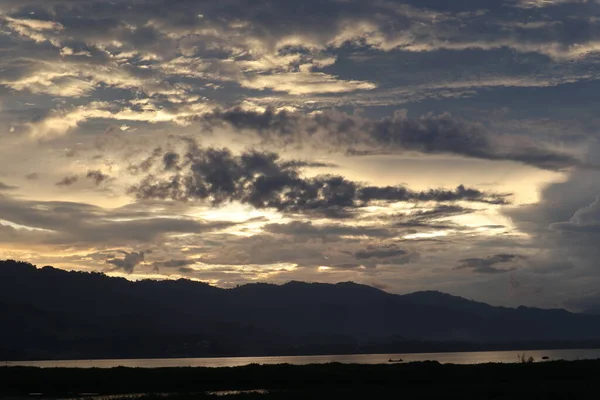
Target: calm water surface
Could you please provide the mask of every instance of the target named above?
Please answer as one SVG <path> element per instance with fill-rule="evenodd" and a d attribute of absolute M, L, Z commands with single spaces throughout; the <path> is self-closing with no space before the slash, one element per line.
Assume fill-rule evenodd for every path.
<path fill-rule="evenodd" d="M 207 358 L 138 359 L 110 360 L 86 360 L 5 362 L 4 364 L 10 366 L 28 366 L 43 367 L 110 368 L 119 366 L 152 368 L 165 367 L 227 367 L 242 366 L 254 363 L 259 364 L 281 364 L 285 363 L 299 365 L 336 362 L 343 363 L 376 364 L 388 364 L 389 359 L 401 359 L 406 362 L 433 360 L 443 363 L 456 364 L 503 363 L 512 363 L 518 361 L 518 355 L 525 353 L 527 357 L 532 356 L 537 361 L 542 361 L 542 357 L 546 356 L 551 360 L 600 359 L 600 349 L 583 349 L 579 350 L 548 350 L 516 351 L 482 352 L 430 353 L 402 354 L 368 354 L 346 355 L 301 356 L 261 357 Z"/>

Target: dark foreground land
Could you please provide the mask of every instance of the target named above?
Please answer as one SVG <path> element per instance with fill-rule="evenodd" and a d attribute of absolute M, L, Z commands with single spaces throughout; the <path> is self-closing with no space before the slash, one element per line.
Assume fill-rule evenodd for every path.
<path fill-rule="evenodd" d="M 146 369 L 136 368 L 84 369 L 0 367 L 0 398 L 26 398 L 32 393 L 41 393 L 43 398 L 80 398 L 85 393 L 102 396 L 118 394 L 117 398 L 133 398 L 135 394 L 145 393 L 143 399 L 165 398 L 169 400 L 216 398 L 211 392 L 264 390 L 260 393 L 238 393 L 225 397 L 229 399 L 312 399 L 363 398 L 380 399 L 395 398 L 418 399 L 428 398 L 496 399 L 597 399 L 600 388 L 597 383 L 600 372 L 600 361 L 560 361 L 519 364 L 445 365 L 434 362 L 383 365 L 331 364 L 298 366 L 290 365 L 253 365 L 231 368 L 168 368 Z"/>

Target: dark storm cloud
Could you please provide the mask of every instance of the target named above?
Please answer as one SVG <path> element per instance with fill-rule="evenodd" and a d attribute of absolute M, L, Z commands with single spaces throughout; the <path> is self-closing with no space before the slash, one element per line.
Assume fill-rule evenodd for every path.
<path fill-rule="evenodd" d="M 89 170 L 86 174 L 80 175 L 82 176 L 74 175 L 68 176 L 56 183 L 56 186 L 71 186 L 77 183 L 82 179 L 88 179 L 92 181 L 96 186 L 100 186 L 103 182 L 104 183 L 108 181 L 112 178 L 111 177 L 99 170 Z"/>
<path fill-rule="evenodd" d="M 507 204 L 507 196 L 459 186 L 453 190 L 435 189 L 424 191 L 413 191 L 401 186 L 389 186 L 381 187 L 364 185 L 335 175 L 321 175 L 309 178 L 302 177 L 296 164 L 280 160 L 277 154 L 252 151 L 234 155 L 228 149 L 200 148 L 192 146 L 184 157 L 185 171 L 164 177 L 149 175 L 138 184 L 130 188 L 129 192 L 139 199 L 169 199 L 181 201 L 202 200 L 216 206 L 233 201 L 251 205 L 258 209 L 271 208 L 284 212 L 297 213 L 318 213 L 333 217 L 349 217 L 353 211 L 378 202 L 416 202 L 425 201 L 444 202 L 465 201 L 495 204 Z"/>
<path fill-rule="evenodd" d="M 133 252 L 119 251 L 125 257 L 119 258 L 114 257 L 106 260 L 106 263 L 113 265 L 118 269 L 122 270 L 127 273 L 130 274 L 134 272 L 135 267 L 144 261 L 145 256 L 145 252 Z"/>
<path fill-rule="evenodd" d="M 421 257 L 421 254 L 417 251 L 399 248 L 396 244 L 390 244 L 386 245 L 380 244 L 370 244 L 364 249 L 354 252 L 352 255 L 355 259 L 360 261 L 362 265 L 368 268 L 378 268 L 382 266 L 399 265 L 403 265 L 411 263 L 417 260 Z"/>
<path fill-rule="evenodd" d="M 73 185 L 79 181 L 79 177 L 77 176 L 67 176 L 55 184 L 58 186 L 69 186 Z"/>
<path fill-rule="evenodd" d="M 407 255 L 408 253 L 407 251 L 399 248 L 395 245 L 389 245 L 387 246 L 369 246 L 367 249 L 356 252 L 354 255 L 358 260 L 363 260 L 367 259 L 376 258 L 380 259 Z"/>
<path fill-rule="evenodd" d="M 158 272 L 162 268 L 178 268 L 180 271 L 184 267 L 198 263 L 196 260 L 188 259 L 172 259 L 165 261 L 159 261 L 152 263 L 153 270 Z M 186 272 L 192 272 L 192 270 Z"/>
<path fill-rule="evenodd" d="M 163 157 L 164 169 L 168 171 L 174 170 L 178 170 L 180 158 L 179 154 L 170 152 L 171 153 L 165 153 Z"/>
<path fill-rule="evenodd" d="M 474 212 L 476 210 L 455 205 L 441 205 L 434 208 L 426 210 L 418 210 L 409 214 L 411 221 L 419 222 L 423 222 L 428 221 L 455 216 L 467 214 Z"/>
<path fill-rule="evenodd" d="M 87 178 L 93 180 L 96 185 L 97 186 L 110 179 L 110 176 L 101 172 L 100 170 L 91 170 L 87 172 L 86 177 Z"/>
<path fill-rule="evenodd" d="M 494 267 L 499 264 L 508 264 L 523 258 L 523 256 L 512 254 L 498 254 L 485 258 L 469 258 L 460 260 L 460 265 L 454 269 L 469 269 L 476 273 L 480 273 L 489 274 L 510 272 L 516 269 L 515 267 L 505 269 Z"/>
<path fill-rule="evenodd" d="M 475 212 L 474 209 L 453 205 L 439 205 L 434 208 L 426 210 L 419 210 L 406 214 L 397 216 L 393 219 L 399 219 L 400 221 L 393 224 L 398 227 L 413 227 L 411 228 L 421 227 L 440 230 L 447 229 L 464 229 L 458 225 L 446 219 L 451 217 L 468 214 Z"/>
<path fill-rule="evenodd" d="M 151 154 L 138 164 L 132 164 L 128 166 L 128 171 L 133 174 L 136 174 L 148 172 L 162 155 L 162 159 L 163 165 L 165 170 L 169 170 L 175 167 L 179 161 L 179 155 L 174 153 L 168 152 L 163 155 L 164 150 L 160 147 L 156 147 Z"/>
<path fill-rule="evenodd" d="M 455 190 L 432 189 L 427 191 L 415 192 L 400 186 L 388 186 L 384 187 L 366 186 L 360 188 L 358 195 L 358 199 L 368 204 L 373 201 L 379 201 L 377 200 L 392 202 L 402 201 L 411 202 L 427 201 L 444 202 L 463 201 L 480 202 L 492 204 L 507 204 L 507 199 L 508 195 L 492 194 L 488 199 L 486 193 L 476 189 L 468 188 L 460 184 Z"/>
<path fill-rule="evenodd" d="M 18 187 L 16 186 L 9 185 L 4 183 L 0 181 L 0 191 L 8 191 L 18 189 Z"/>
<path fill-rule="evenodd" d="M 572 167 L 591 167 L 574 155 L 551 149 L 541 142 L 536 144 L 514 137 L 497 137 L 481 124 L 454 117 L 448 114 L 428 115 L 415 119 L 410 119 L 401 114 L 376 120 L 334 111 L 326 111 L 309 116 L 295 112 L 268 110 L 262 112 L 237 109 L 215 112 L 199 118 L 208 127 L 223 124 L 230 125 L 238 131 L 245 130 L 255 131 L 265 142 L 276 143 L 281 145 L 298 144 L 320 146 L 327 145 L 331 150 L 344 151 L 350 155 L 371 155 L 373 151 L 387 153 L 413 151 L 428 154 L 453 154 L 481 159 L 503 161 L 512 161 L 550 170 L 560 170 Z"/>

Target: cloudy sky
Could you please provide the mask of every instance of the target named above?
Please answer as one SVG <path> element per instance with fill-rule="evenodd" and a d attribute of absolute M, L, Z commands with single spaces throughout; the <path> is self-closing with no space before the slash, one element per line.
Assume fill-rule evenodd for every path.
<path fill-rule="evenodd" d="M 0 0 L 0 256 L 68 269 L 100 272 L 131 278 L 189 278 L 225 287 L 257 281 L 281 283 L 293 280 L 329 282 L 355 281 L 398 293 L 439 290 L 495 304 L 584 309 L 600 302 L 600 199 L 600 117 L 600 0 L 306 0 L 297 2 L 269 0 Z"/>

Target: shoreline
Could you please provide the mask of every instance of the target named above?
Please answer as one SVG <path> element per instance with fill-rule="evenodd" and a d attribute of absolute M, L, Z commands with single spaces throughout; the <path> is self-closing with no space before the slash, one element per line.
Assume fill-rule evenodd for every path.
<path fill-rule="evenodd" d="M 313 357 L 367 355 L 407 355 L 430 354 L 465 353 L 502 352 L 567 351 L 600 350 L 600 340 L 590 340 L 588 341 L 555 341 L 494 343 L 486 342 L 479 343 L 475 342 L 406 342 L 399 345 L 371 346 L 342 345 L 345 348 L 331 349 L 329 345 L 309 350 L 305 348 L 270 352 L 258 352 L 213 354 L 195 353 L 155 354 L 151 352 L 133 355 L 127 354 L 112 354 L 104 356 L 97 354 L 90 354 L 84 353 L 76 355 L 67 354 L 42 357 L 38 355 L 18 356 L 11 359 L 0 359 L 0 363 L 39 362 L 58 362 L 94 360 L 155 360 L 178 359 L 208 359 L 255 358 L 293 357 Z"/>
<path fill-rule="evenodd" d="M 404 364 L 433 361 L 441 364 L 462 365 L 471 365 L 492 364 L 496 363 L 509 364 L 516 363 L 513 359 L 501 361 L 497 359 L 481 360 L 474 362 L 454 362 L 450 359 L 444 359 L 446 355 L 474 355 L 495 354 L 520 356 L 524 355 L 533 357 L 535 361 L 559 361 L 600 360 L 600 352 L 594 356 L 580 357 L 559 358 L 562 352 L 575 352 L 598 351 L 598 348 L 579 348 L 577 349 L 563 349 L 480 351 L 448 352 L 349 354 L 331 354 L 284 356 L 215 357 L 139 358 L 113 358 L 49 360 L 10 360 L 0 361 L 0 367 L 64 368 L 114 368 L 118 367 L 131 368 L 181 368 L 185 367 L 198 368 L 208 368 L 241 367 L 253 364 L 266 365 L 279 365 L 284 364 L 295 365 L 332 364 L 330 363 L 373 365 L 387 364 L 395 359 Z M 198 361 L 197 365 L 185 364 L 184 361 Z M 230 365 L 219 363 L 225 360 L 232 361 Z M 206 364 L 206 362 L 214 361 L 215 365 Z M 247 361 L 247 364 L 239 364 L 238 361 Z M 365 360 L 366 356 L 375 360 Z M 183 362 L 179 365 L 172 362 Z M 123 362 L 123 365 L 117 365 L 118 362 Z"/>

